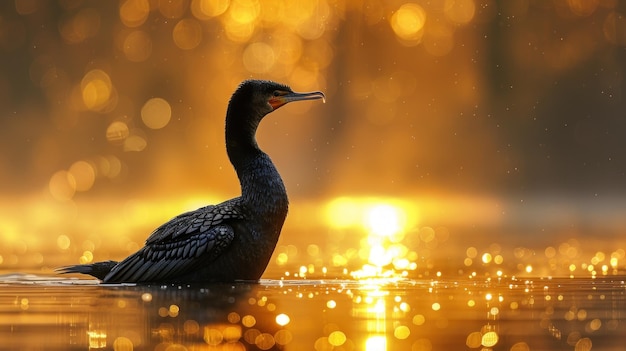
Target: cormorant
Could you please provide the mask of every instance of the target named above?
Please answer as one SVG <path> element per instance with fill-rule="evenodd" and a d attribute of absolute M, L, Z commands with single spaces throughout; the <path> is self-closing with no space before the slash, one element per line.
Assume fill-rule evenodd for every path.
<path fill-rule="evenodd" d="M 109 261 L 63 267 L 57 270 L 61 273 L 81 273 L 91 275 L 105 283 L 194 282 L 231 282 L 237 280 L 257 281 L 264 271 L 271 257 L 288 211 L 288 197 L 282 180 L 270 158 L 258 147 L 255 136 L 258 125 L 265 115 L 292 101 L 325 99 L 323 92 L 296 93 L 288 86 L 270 81 L 248 80 L 241 83 L 231 97 L 226 114 L 225 132 L 227 153 L 240 181 L 242 195 L 216 205 L 211 205 L 181 214 L 156 229 L 148 238 L 143 248 L 119 262 Z"/>

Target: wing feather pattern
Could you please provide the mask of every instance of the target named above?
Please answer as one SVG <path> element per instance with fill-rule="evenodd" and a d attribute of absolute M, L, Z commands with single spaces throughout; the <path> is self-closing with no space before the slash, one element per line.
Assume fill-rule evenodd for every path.
<path fill-rule="evenodd" d="M 223 252 L 233 240 L 235 235 L 233 227 L 228 223 L 234 220 L 244 219 L 237 209 L 236 203 L 231 200 L 216 206 L 212 205 L 182 214 L 162 225 L 153 232 L 146 241 L 146 245 L 134 254 L 119 263 L 104 277 L 103 281 L 108 283 L 121 282 L 152 282 L 177 279 L 176 277 L 190 272 L 197 266 L 211 262 Z"/>

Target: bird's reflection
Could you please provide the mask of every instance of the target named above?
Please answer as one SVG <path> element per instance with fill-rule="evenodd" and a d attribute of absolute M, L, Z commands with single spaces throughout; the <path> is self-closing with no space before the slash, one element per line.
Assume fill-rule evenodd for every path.
<path fill-rule="evenodd" d="M 276 323 L 276 315 L 259 300 L 258 293 L 259 284 L 235 283 L 234 284 L 188 285 L 112 286 L 104 290 L 89 303 L 92 307 L 88 315 L 88 321 L 84 325 L 86 332 L 71 330 L 69 334 L 77 336 L 85 335 L 90 349 L 113 348 L 117 350 L 130 349 L 148 345 L 157 349 L 178 345 L 205 345 L 216 346 L 220 345 L 234 349 L 246 349 L 244 343 L 258 346 L 263 349 L 271 349 L 279 340 L 284 333 L 277 333 L 281 326 Z M 82 344 L 80 339 L 73 342 Z"/>

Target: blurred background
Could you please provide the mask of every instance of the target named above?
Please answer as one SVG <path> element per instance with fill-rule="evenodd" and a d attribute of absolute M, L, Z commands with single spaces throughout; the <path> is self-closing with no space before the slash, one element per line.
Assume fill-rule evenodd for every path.
<path fill-rule="evenodd" d="M 378 265 L 389 265 L 397 254 L 405 259 L 398 269 L 421 260 L 432 269 L 431 255 L 446 241 L 459 245 L 459 267 L 470 267 L 477 261 L 488 264 L 508 249 L 516 262 L 524 256 L 530 233 L 540 249 L 527 251 L 546 260 L 545 270 L 557 271 L 549 262 L 562 256 L 566 272 L 575 258 L 586 264 L 574 266 L 587 271 L 592 262 L 615 268 L 624 260 L 622 231 L 626 224 L 626 136 L 626 104 L 622 91 L 626 61 L 626 4 L 617 0 L 541 0 L 329 1 L 189 0 L 56 1 L 18 0 L 0 2 L 0 268 L 52 267 L 56 264 L 120 258 L 137 249 L 153 228 L 180 212 L 239 195 L 239 184 L 225 154 L 223 131 L 225 111 L 231 93 L 244 78 L 270 79 L 288 84 L 296 91 L 323 90 L 327 103 L 305 102 L 284 107 L 264 120 L 258 132 L 258 143 L 273 159 L 284 178 L 293 205 L 274 262 L 280 266 L 298 253 L 325 259 L 313 265 L 345 267 L 351 255 L 324 240 L 294 246 L 304 231 L 349 235 L 351 230 L 372 233 L 400 246 L 402 253 L 373 249 L 382 239 L 368 240 L 369 250 L 351 254 L 366 261 L 382 251 L 390 256 Z M 582 252 L 584 247 L 595 240 L 607 246 Z M 444 251 L 446 263 L 457 254 Z"/>

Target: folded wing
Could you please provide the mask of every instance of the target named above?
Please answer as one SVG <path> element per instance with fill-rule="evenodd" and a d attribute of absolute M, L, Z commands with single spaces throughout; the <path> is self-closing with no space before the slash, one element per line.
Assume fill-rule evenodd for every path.
<path fill-rule="evenodd" d="M 233 241 L 235 234 L 234 230 L 230 223 L 243 219 L 232 200 L 216 206 L 208 206 L 178 216 L 156 229 L 147 240 L 145 246 L 116 265 L 103 279 L 104 283 L 125 282 L 149 282 L 173 280 L 180 276 L 190 272 L 199 266 L 208 264 L 221 254 Z"/>

